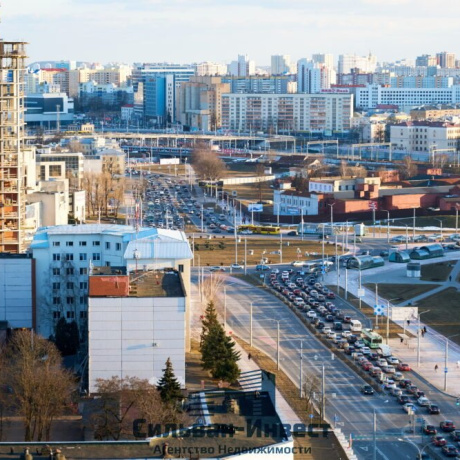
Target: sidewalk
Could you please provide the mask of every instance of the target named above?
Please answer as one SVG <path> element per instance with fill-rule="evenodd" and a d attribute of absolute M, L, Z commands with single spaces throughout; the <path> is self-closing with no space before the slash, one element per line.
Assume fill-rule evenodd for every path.
<path fill-rule="evenodd" d="M 410 365 L 413 370 L 437 388 L 444 392 L 444 378 L 446 338 L 422 322 L 420 328 L 427 327 L 427 332 L 420 340 L 420 367 L 417 366 L 417 337 L 406 340 L 402 345 L 399 339 L 390 339 L 390 345 L 395 356 L 401 361 Z M 410 284 L 419 283 L 416 279 L 407 277 L 405 264 L 386 263 L 384 267 L 367 270 L 362 275 L 362 285 L 375 282 L 379 283 Z M 460 346 L 449 339 L 448 350 L 448 381 L 446 393 L 456 397 L 460 396 Z M 442 260 L 451 260 L 457 264 L 452 271 L 452 281 L 429 283 L 440 285 L 434 289 L 400 304 L 402 306 L 450 287 L 454 287 L 460 290 L 460 283 L 456 281 L 460 270 L 460 261 L 458 261 L 458 254 L 450 253 Z M 357 296 L 359 285 L 359 272 L 355 270 L 348 270 L 348 291 Z M 372 307 L 376 302 L 374 290 L 365 289 L 365 294 L 362 301 Z M 410 325 L 405 328 L 416 336 L 418 329 L 418 321 L 413 318 Z M 326 278 L 326 283 L 336 285 L 336 273 L 329 273 Z M 381 305 L 387 305 L 387 300 L 378 295 L 377 302 Z M 345 289 L 345 278 L 342 274 L 339 281 L 341 287 Z M 425 264 L 433 263 L 433 259 L 419 262 Z M 396 322 L 404 328 L 404 322 Z M 385 309 L 383 317 L 387 316 Z M 437 372 L 433 369 L 438 366 Z"/>

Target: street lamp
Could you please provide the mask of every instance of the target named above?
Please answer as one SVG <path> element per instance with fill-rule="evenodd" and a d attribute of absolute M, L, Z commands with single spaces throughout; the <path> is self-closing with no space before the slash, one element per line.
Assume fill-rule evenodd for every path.
<path fill-rule="evenodd" d="M 444 391 L 447 391 L 447 383 L 448 365 L 448 349 L 449 339 L 450 339 L 459 335 L 460 335 L 460 334 L 456 334 L 448 337 L 446 337 L 445 348 L 445 360 L 444 379 Z"/>
<path fill-rule="evenodd" d="M 443 240 L 443 221 L 440 219 L 436 218 L 434 219 L 438 221 L 439 223 L 440 221 L 440 228 L 441 234 L 440 232 L 441 238 L 441 243 Z"/>
<path fill-rule="evenodd" d="M 406 230 L 406 252 L 408 249 L 408 226 L 409 225 L 405 224 Z"/>
<path fill-rule="evenodd" d="M 387 318 L 386 337 L 386 343 L 388 346 L 389 342 L 389 327 L 390 309 L 390 303 L 395 300 L 398 300 L 399 298 L 400 297 L 388 300 L 387 301 Z"/>
<path fill-rule="evenodd" d="M 405 439 L 399 438 L 398 437 L 398 441 L 403 442 L 409 443 L 417 449 L 418 453 L 417 459 L 421 460 L 423 457 L 423 453 L 426 448 L 432 445 L 432 443 L 430 442 L 428 443 L 420 449 L 414 442 Z"/>
<path fill-rule="evenodd" d="M 418 328 L 417 335 L 418 339 L 417 344 L 417 366 L 420 367 L 420 342 L 421 330 L 420 319 L 421 315 L 427 313 L 431 311 L 429 309 L 418 314 Z"/>
<path fill-rule="evenodd" d="M 387 241 L 388 245 L 390 241 L 390 224 L 389 226 L 390 220 L 390 212 L 387 210 L 382 210 L 387 213 Z"/>
<path fill-rule="evenodd" d="M 336 204 L 334 203 L 330 204 L 327 205 L 330 207 L 330 220 L 331 228 L 331 232 L 332 234 L 333 224 L 333 206 Z"/>

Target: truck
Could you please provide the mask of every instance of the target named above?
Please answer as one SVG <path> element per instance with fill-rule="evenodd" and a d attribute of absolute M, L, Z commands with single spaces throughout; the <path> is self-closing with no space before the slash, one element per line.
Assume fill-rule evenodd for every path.
<path fill-rule="evenodd" d="M 377 351 L 377 352 L 380 356 L 384 357 L 388 357 L 392 355 L 390 346 L 381 344 Z"/>

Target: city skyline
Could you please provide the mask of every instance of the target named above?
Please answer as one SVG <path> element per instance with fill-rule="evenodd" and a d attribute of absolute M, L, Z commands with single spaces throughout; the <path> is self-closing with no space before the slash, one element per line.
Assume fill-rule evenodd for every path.
<path fill-rule="evenodd" d="M 209 60 L 228 63 L 238 54 L 247 54 L 260 66 L 269 66 L 271 54 L 290 54 L 295 61 L 316 52 L 333 53 L 335 62 L 339 54 L 375 54 L 379 61 L 410 60 L 423 53 L 435 53 L 444 50 L 459 54 L 454 46 L 456 18 L 460 11 L 460 3 L 448 0 L 441 9 L 433 10 L 432 3 L 427 1 L 393 0 L 382 4 L 372 0 L 361 0 L 357 3 L 349 0 L 340 3 L 291 0 L 288 7 L 282 0 L 237 0 L 226 6 L 223 1 L 199 0 L 193 3 L 182 0 L 135 0 L 130 2 L 115 0 L 44 0 L 39 3 L 28 0 L 6 0 L 2 5 L 2 38 L 9 40 L 19 39 L 29 42 L 28 52 L 31 62 L 35 61 L 68 59 L 81 61 L 104 62 L 117 61 L 126 63 L 155 61 L 194 62 Z"/>

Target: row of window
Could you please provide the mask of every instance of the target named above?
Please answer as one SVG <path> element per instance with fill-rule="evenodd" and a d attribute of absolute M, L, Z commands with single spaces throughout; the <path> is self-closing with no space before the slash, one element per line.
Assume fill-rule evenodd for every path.
<path fill-rule="evenodd" d="M 53 261 L 59 261 L 63 260 L 68 261 L 73 261 L 74 259 L 74 255 L 75 254 L 71 253 L 62 254 L 62 258 L 60 253 L 53 253 Z M 92 253 L 92 260 L 99 261 L 101 260 L 101 253 Z M 80 253 L 79 256 L 79 260 L 82 261 L 86 261 L 87 259 L 87 254 L 85 253 Z"/>
<path fill-rule="evenodd" d="M 91 242 L 93 247 L 101 246 L 101 242 L 96 240 Z M 116 251 L 120 251 L 122 247 L 121 243 L 115 243 L 115 249 Z M 66 241 L 66 247 L 73 247 L 74 245 L 74 241 Z M 53 243 L 53 247 L 59 247 L 61 246 L 61 242 L 59 241 L 54 241 Z M 79 246 L 82 247 L 88 246 L 86 241 L 79 241 Z M 111 242 L 106 242 L 105 245 L 105 249 L 110 250 L 111 248 Z"/>
<path fill-rule="evenodd" d="M 73 267 L 70 267 L 65 269 L 65 274 L 69 276 L 75 274 L 75 271 Z M 61 269 L 59 268 L 53 268 L 52 271 L 53 276 L 61 276 Z M 86 275 L 88 274 L 88 270 L 86 267 L 83 267 L 79 268 L 79 274 L 82 275 Z"/>
<path fill-rule="evenodd" d="M 75 319 L 75 312 L 73 311 L 68 311 L 66 312 L 65 313 L 65 317 L 68 319 Z M 64 312 L 58 311 L 53 311 L 53 318 L 56 319 L 60 319 L 62 315 L 63 318 Z M 79 314 L 80 319 L 87 319 L 87 311 L 80 311 Z"/>
<path fill-rule="evenodd" d="M 67 282 L 66 283 L 66 289 L 70 290 L 74 289 L 76 283 L 69 281 Z M 59 282 L 53 282 L 52 285 L 52 289 L 55 290 L 59 290 L 61 287 L 61 283 Z M 80 289 L 88 289 L 88 283 L 85 281 L 81 282 L 79 284 Z"/>

